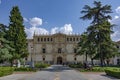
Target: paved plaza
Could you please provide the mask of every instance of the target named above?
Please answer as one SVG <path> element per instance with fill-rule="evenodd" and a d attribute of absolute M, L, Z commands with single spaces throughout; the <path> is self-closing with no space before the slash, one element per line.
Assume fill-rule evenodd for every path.
<path fill-rule="evenodd" d="M 52 65 L 52 66 L 48 68 L 34 73 L 31 73 L 27 74 L 29 73 L 19 74 L 15 74 L 3 77 L 0 77 L 0 80 L 119 80 L 108 76 L 105 76 L 105 74 L 103 75 L 102 73 L 101 75 L 96 73 L 97 74 L 87 73 L 82 73 L 78 71 L 68 68 L 70 67 L 65 67 L 64 65 L 64 67 L 61 65 Z"/>

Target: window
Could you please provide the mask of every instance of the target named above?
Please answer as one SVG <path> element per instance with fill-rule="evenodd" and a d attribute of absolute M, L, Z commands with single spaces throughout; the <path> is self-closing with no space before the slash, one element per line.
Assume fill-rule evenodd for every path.
<path fill-rule="evenodd" d="M 43 61 L 45 61 L 45 58 L 43 58 Z"/>
<path fill-rule="evenodd" d="M 49 41 L 49 38 L 47 38 L 47 41 Z"/>
<path fill-rule="evenodd" d="M 120 65 L 120 59 L 117 59 L 117 65 Z"/>
<path fill-rule="evenodd" d="M 75 41 L 75 38 L 73 38 L 73 41 Z"/>
<path fill-rule="evenodd" d="M 77 59 L 75 56 L 74 60 L 76 61 Z"/>
<path fill-rule="evenodd" d="M 43 38 L 41 38 L 41 41 L 43 41 Z"/>
<path fill-rule="evenodd" d="M 118 44 L 116 47 L 119 49 L 119 48 Z"/>
<path fill-rule="evenodd" d="M 46 38 L 44 38 L 44 41 L 46 41 Z"/>
<path fill-rule="evenodd" d="M 77 53 L 77 49 L 75 47 L 74 52 L 75 53 Z"/>
<path fill-rule="evenodd" d="M 78 41 L 78 38 L 75 39 Z"/>
<path fill-rule="evenodd" d="M 52 37 L 51 40 L 52 41 L 53 41 Z"/>
<path fill-rule="evenodd" d="M 69 38 L 67 38 L 67 41 L 69 41 Z"/>
<path fill-rule="evenodd" d="M 39 37 L 38 39 L 38 43 L 40 41 Z"/>
<path fill-rule="evenodd" d="M 72 38 L 70 38 L 70 41 L 72 41 Z"/>
<path fill-rule="evenodd" d="M 46 51 L 44 47 L 42 50 L 43 53 L 46 53 Z"/>
<path fill-rule="evenodd" d="M 58 53 L 61 53 L 62 49 L 60 48 L 58 48 Z"/>

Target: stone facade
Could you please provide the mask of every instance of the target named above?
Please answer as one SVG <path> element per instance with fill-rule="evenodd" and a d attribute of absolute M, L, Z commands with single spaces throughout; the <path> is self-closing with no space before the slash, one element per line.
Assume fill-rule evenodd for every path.
<path fill-rule="evenodd" d="M 68 35 L 60 33 L 55 33 L 57 34 L 47 35 L 35 35 L 34 34 L 33 39 L 28 39 L 28 51 L 30 55 L 29 55 L 27 60 L 30 62 L 30 61 L 39 62 L 44 62 L 52 64 L 56 64 L 69 63 L 77 63 L 82 62 L 82 64 L 85 60 L 85 55 L 79 56 L 81 55 L 75 56 L 76 50 L 77 45 L 80 40 L 80 35 L 76 35 L 70 34 Z M 118 56 L 115 57 L 110 59 L 110 64 L 114 64 L 115 65 L 120 64 L 120 57 Z M 120 41 L 118 41 L 117 43 L 117 47 L 120 51 Z M 98 64 L 97 65 L 100 63 L 99 60 L 94 60 L 94 64 Z M 88 57 L 88 59 L 89 64 L 91 60 Z"/>
<path fill-rule="evenodd" d="M 119 56 L 115 56 L 113 59 L 114 66 L 115 65 L 120 65 L 120 56 L 118 55 Z M 120 41 L 115 42 L 117 43 L 117 47 L 120 53 Z"/>
<path fill-rule="evenodd" d="M 60 33 L 55 33 L 57 34 L 49 35 L 35 35 L 34 34 L 33 39 L 28 39 L 28 50 L 30 54 L 28 58 L 28 61 L 34 60 L 32 61 L 37 62 L 45 62 L 53 64 L 71 63 L 76 63 L 85 61 L 84 60 L 84 56 L 75 56 L 77 44 L 80 40 L 80 35 L 71 35 L 73 34 L 68 35 Z"/>

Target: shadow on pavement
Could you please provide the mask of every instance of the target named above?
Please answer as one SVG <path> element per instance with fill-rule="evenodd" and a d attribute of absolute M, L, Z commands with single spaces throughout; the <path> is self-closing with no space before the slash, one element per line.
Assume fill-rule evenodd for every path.
<path fill-rule="evenodd" d="M 110 79 L 119 80 L 119 79 L 109 76 L 105 74 L 102 74 L 100 75 L 106 77 Z"/>
<path fill-rule="evenodd" d="M 43 71 L 56 72 L 61 72 L 67 70 L 73 70 L 67 66 L 59 65 L 53 65 L 45 69 L 42 69 L 42 71 Z"/>

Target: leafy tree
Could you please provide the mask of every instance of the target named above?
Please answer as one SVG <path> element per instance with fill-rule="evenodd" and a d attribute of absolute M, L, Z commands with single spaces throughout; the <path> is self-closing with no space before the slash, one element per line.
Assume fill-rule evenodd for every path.
<path fill-rule="evenodd" d="M 93 5 L 94 3 L 94 5 L 95 6 L 91 7 L 87 5 L 86 4 L 81 12 L 82 13 L 85 15 L 81 17 L 81 19 L 86 20 L 86 19 L 88 20 L 92 20 L 91 24 L 92 25 L 88 27 L 87 30 L 88 35 L 88 39 L 92 41 L 94 45 L 93 44 L 93 48 L 95 45 L 97 49 L 97 55 L 99 56 L 101 64 L 102 67 L 103 65 L 103 63 L 106 58 L 108 58 L 112 57 L 115 52 L 116 54 L 115 50 L 116 52 L 115 46 L 113 42 L 110 37 L 110 34 L 113 32 L 112 29 L 113 26 L 108 22 L 108 19 L 111 19 L 111 15 L 110 17 L 109 13 L 112 13 L 111 6 L 109 5 L 102 5 L 100 1 L 96 2 L 98 1 L 94 1 Z M 92 42 L 88 43 L 91 44 L 91 43 Z"/>
<path fill-rule="evenodd" d="M 24 29 L 23 21 L 23 17 L 22 17 L 20 12 L 18 6 L 14 6 L 10 12 L 10 17 L 9 15 L 10 20 L 8 33 L 7 37 L 8 35 L 8 40 L 12 41 L 11 47 L 12 46 L 15 50 L 13 53 L 12 51 L 13 59 L 11 60 L 23 58 L 27 57 L 28 53 L 27 50 L 27 46 L 26 42 L 27 44 L 26 35 Z"/>
<path fill-rule="evenodd" d="M 12 58 L 12 54 L 11 56 L 10 51 L 11 51 L 15 50 L 11 47 L 10 46 L 9 44 L 11 43 L 7 40 L 6 39 L 5 37 L 6 33 L 6 26 L 2 24 L 0 24 L 0 62 L 8 61 Z"/>
<path fill-rule="evenodd" d="M 85 61 L 87 64 L 88 55 L 91 59 L 92 66 L 93 64 L 93 59 L 96 53 L 96 48 L 94 44 L 94 42 L 92 42 L 88 36 L 88 34 L 89 33 L 85 32 L 81 35 L 81 39 L 79 43 L 78 44 L 78 49 L 77 54 L 81 55 L 85 55 Z"/>

